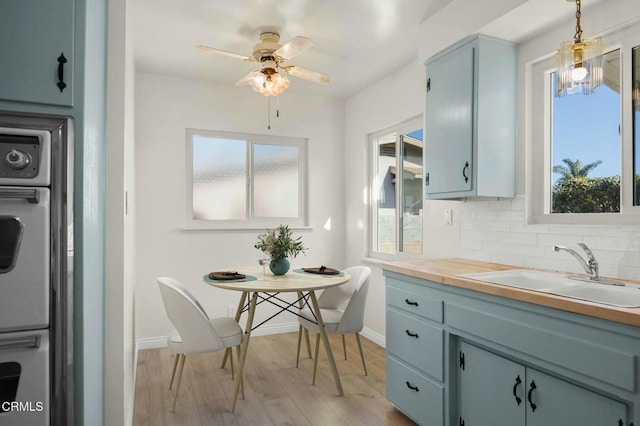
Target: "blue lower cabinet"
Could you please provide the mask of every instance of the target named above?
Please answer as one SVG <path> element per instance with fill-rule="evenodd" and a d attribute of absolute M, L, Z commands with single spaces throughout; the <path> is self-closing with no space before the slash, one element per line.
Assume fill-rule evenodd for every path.
<path fill-rule="evenodd" d="M 420 425 L 433 426 L 440 426 L 444 424 L 443 416 L 444 390 L 443 386 L 431 380 L 394 358 L 387 356 L 386 361 L 386 394 L 388 399 L 400 410 Z"/>
<path fill-rule="evenodd" d="M 527 405 L 526 422 L 527 426 L 561 426 L 570 425 L 599 426 L 604 425 L 625 426 L 629 425 L 626 405 L 612 399 L 540 372 L 529 368 L 527 372 L 526 388 L 527 392 Z"/>
<path fill-rule="evenodd" d="M 420 425 L 454 426 L 640 426 L 640 363 L 640 328 L 454 287 L 385 271 L 387 304 L 386 315 L 386 397 L 400 410 Z"/>
<path fill-rule="evenodd" d="M 460 342 L 459 349 L 457 375 L 458 382 L 457 411 L 460 425 L 464 422 L 465 426 L 477 425 L 506 426 L 525 426 L 525 403 L 526 399 L 525 390 L 526 381 L 525 367 L 464 342 Z"/>
<path fill-rule="evenodd" d="M 459 345 L 459 359 L 465 361 L 458 363 L 458 387 L 457 410 L 459 419 L 458 423 L 466 426 L 481 425 L 504 426 L 556 426 L 579 425 L 583 426 L 628 425 L 626 405 L 612 399 L 517 363 L 462 341 Z"/>

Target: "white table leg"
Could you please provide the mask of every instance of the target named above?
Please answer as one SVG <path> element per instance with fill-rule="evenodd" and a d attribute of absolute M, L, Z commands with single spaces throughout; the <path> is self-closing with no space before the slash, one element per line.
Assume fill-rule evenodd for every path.
<path fill-rule="evenodd" d="M 337 388 L 339 396 L 344 396 L 343 390 L 335 361 L 332 350 L 330 346 L 326 332 L 324 328 L 324 325 L 317 299 L 313 290 L 310 290 L 309 292 L 319 329 L 320 335 L 323 341 L 327 355 L 328 360 L 332 371 Z"/>
<path fill-rule="evenodd" d="M 245 329 L 245 333 L 243 339 L 237 377 L 234 386 L 234 390 L 231 411 L 233 414 L 235 408 L 240 387 L 243 380 L 243 372 L 250 338 L 255 309 L 258 296 L 258 292 L 254 292 L 252 296 L 249 308 L 247 321 Z"/>

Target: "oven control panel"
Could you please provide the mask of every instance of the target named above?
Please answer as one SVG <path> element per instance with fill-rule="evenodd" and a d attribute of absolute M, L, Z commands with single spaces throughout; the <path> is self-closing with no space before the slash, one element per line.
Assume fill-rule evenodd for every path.
<path fill-rule="evenodd" d="M 17 178 L 30 179 L 38 175 L 40 152 L 40 145 L 38 136 L 24 135 L 0 135 L 0 178 Z"/>

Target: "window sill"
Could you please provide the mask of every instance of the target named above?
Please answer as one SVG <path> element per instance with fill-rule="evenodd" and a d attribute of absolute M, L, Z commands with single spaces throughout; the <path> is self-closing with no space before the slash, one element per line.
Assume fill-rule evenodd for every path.
<path fill-rule="evenodd" d="M 256 225 L 248 224 L 244 226 L 240 225 L 204 225 L 185 225 L 177 228 L 181 232 L 189 233 L 202 232 L 263 232 L 267 229 L 274 229 L 279 225 Z M 289 228 L 294 231 L 312 231 L 314 227 L 302 225 L 289 225 Z"/>

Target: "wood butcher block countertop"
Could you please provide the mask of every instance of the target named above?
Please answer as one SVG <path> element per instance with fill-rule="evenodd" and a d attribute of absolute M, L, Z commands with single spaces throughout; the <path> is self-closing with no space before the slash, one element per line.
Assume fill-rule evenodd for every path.
<path fill-rule="evenodd" d="M 382 269 L 454 287 L 462 288 L 566 311 L 635 326 L 640 326 L 640 308 L 625 308 L 584 301 L 545 293 L 458 277 L 457 274 L 465 274 L 529 268 L 455 258 L 447 259 L 431 259 L 423 258 L 390 262 L 383 262 Z M 639 285 L 640 283 L 625 280 L 625 282 L 634 285 Z"/>

